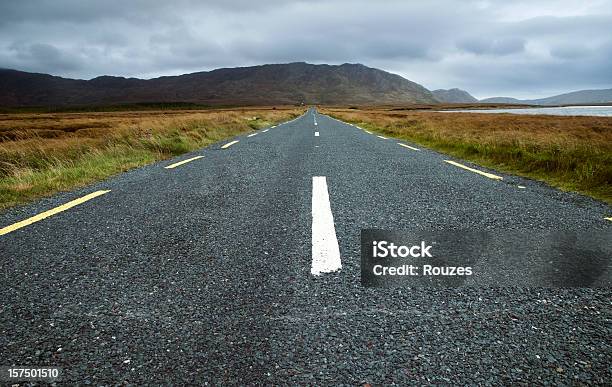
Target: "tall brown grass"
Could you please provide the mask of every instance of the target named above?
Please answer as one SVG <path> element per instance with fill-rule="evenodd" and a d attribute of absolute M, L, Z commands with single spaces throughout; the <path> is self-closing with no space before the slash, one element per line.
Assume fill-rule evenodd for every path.
<path fill-rule="evenodd" d="M 541 180 L 562 189 L 580 192 L 612 203 L 612 117 L 561 116 L 461 113 L 422 112 L 370 108 L 354 109 L 334 108 L 321 111 L 343 120 L 352 122 L 387 135 L 405 139 L 459 157 L 493 168 Z"/>
<path fill-rule="evenodd" d="M 0 208 L 5 208 L 56 192 L 81 186 L 125 170 L 192 151 L 223 139 L 292 118 L 302 113 L 304 109 L 292 108 L 253 108 L 255 109 L 120 112 L 0 114 Z"/>

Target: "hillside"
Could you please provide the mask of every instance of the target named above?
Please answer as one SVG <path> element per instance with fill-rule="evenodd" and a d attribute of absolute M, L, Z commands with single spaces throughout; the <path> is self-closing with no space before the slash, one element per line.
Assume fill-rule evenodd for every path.
<path fill-rule="evenodd" d="M 443 103 L 471 103 L 478 102 L 478 100 L 466 91 L 456 88 L 450 89 L 443 89 L 433 90 L 432 93 L 437 100 Z"/>
<path fill-rule="evenodd" d="M 515 98 L 507 97 L 493 97 L 489 98 L 482 99 L 478 102 L 485 103 L 491 103 L 510 104 L 523 104 L 525 103 L 520 100 Z"/>
<path fill-rule="evenodd" d="M 479 101 L 485 103 L 497 103 L 520 104 L 547 105 L 559 105 L 582 104 L 612 103 L 612 89 L 601 89 L 597 90 L 583 90 L 566 93 L 545 98 L 528 100 L 522 100 L 506 97 L 499 97 L 487 98 Z"/>
<path fill-rule="evenodd" d="M 420 85 L 395 74 L 357 64 L 329 65 L 314 65 L 301 62 L 295 63 L 219 69 L 211 71 L 156 78 L 148 80 L 107 76 L 103 76 L 88 80 L 75 80 L 44 74 L 29 73 L 13 70 L 0 70 L 0 106 L 61 106 L 94 105 L 151 102 L 185 102 L 214 105 L 321 104 L 381 104 L 436 103 L 435 99 L 431 92 Z"/>

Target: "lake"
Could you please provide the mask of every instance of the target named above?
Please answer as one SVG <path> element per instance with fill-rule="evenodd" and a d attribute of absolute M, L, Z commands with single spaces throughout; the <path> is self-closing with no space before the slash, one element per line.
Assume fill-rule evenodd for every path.
<path fill-rule="evenodd" d="M 562 115 L 567 116 L 571 115 L 578 116 L 608 116 L 612 117 L 612 106 L 570 106 L 568 107 L 555 107 L 521 108 L 499 109 L 478 109 L 443 111 L 446 112 L 485 113 L 500 113 L 523 114 L 535 114 L 558 115 Z"/>

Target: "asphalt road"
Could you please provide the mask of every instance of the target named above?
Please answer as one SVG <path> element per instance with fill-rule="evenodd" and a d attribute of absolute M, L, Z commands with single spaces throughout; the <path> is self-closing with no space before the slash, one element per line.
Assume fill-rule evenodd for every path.
<path fill-rule="evenodd" d="M 181 157 L 140 168 L 74 192 L 62 194 L 0 214 L 1 228 L 100 190 L 110 191 L 52 216 L 0 236 L 1 293 L 0 336 L 0 365 L 55 365 L 63 367 L 67 384 L 163 384 L 417 384 L 514 383 L 609 384 L 612 379 L 612 317 L 609 264 L 597 267 L 596 288 L 533 288 L 542 280 L 515 268 L 490 267 L 481 263 L 483 286 L 451 288 L 406 287 L 365 289 L 360 282 L 360 230 L 370 228 L 397 230 L 427 228 L 486 230 L 498 241 L 516 231 L 535 235 L 542 230 L 612 231 L 610 206 L 578 195 L 563 193 L 536 182 L 491 171 L 504 180 L 492 179 L 446 162 L 449 157 L 407 143 L 418 151 L 311 111 L 294 121 L 232 140 Z M 313 275 L 315 250 L 324 255 L 320 275 Z M 198 156 L 202 157 L 167 170 L 166 166 Z"/>

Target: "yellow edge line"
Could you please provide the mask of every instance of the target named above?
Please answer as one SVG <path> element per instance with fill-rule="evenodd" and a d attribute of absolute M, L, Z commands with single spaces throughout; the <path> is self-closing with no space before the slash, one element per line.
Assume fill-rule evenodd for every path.
<path fill-rule="evenodd" d="M 225 149 L 228 148 L 233 145 L 239 142 L 240 141 L 236 140 L 234 141 L 233 141 L 222 146 L 221 149 Z"/>
<path fill-rule="evenodd" d="M 171 169 L 176 168 L 176 167 L 187 163 L 197 159 L 203 158 L 203 156 L 198 156 L 178 162 L 164 167 L 166 169 Z"/>
<path fill-rule="evenodd" d="M 459 163 L 449 160 L 443 160 L 446 162 L 469 171 L 482 175 L 491 179 L 498 180 L 503 180 L 503 177 L 488 173 L 475 169 L 469 167 Z"/>
<path fill-rule="evenodd" d="M 416 151 L 420 151 L 420 149 L 401 143 L 398 143 L 398 145 L 411 149 Z"/>
<path fill-rule="evenodd" d="M 377 136 L 379 138 L 387 140 L 386 139 L 388 138 L 378 135 Z"/>
<path fill-rule="evenodd" d="M 77 199 L 71 201 L 50 210 L 46 211 L 34 216 L 24 220 L 5 227 L 0 230 L 0 235 L 4 235 L 23 227 L 24 227 L 41 220 L 71 208 L 94 198 L 110 192 L 110 190 L 101 190 L 89 194 Z"/>

